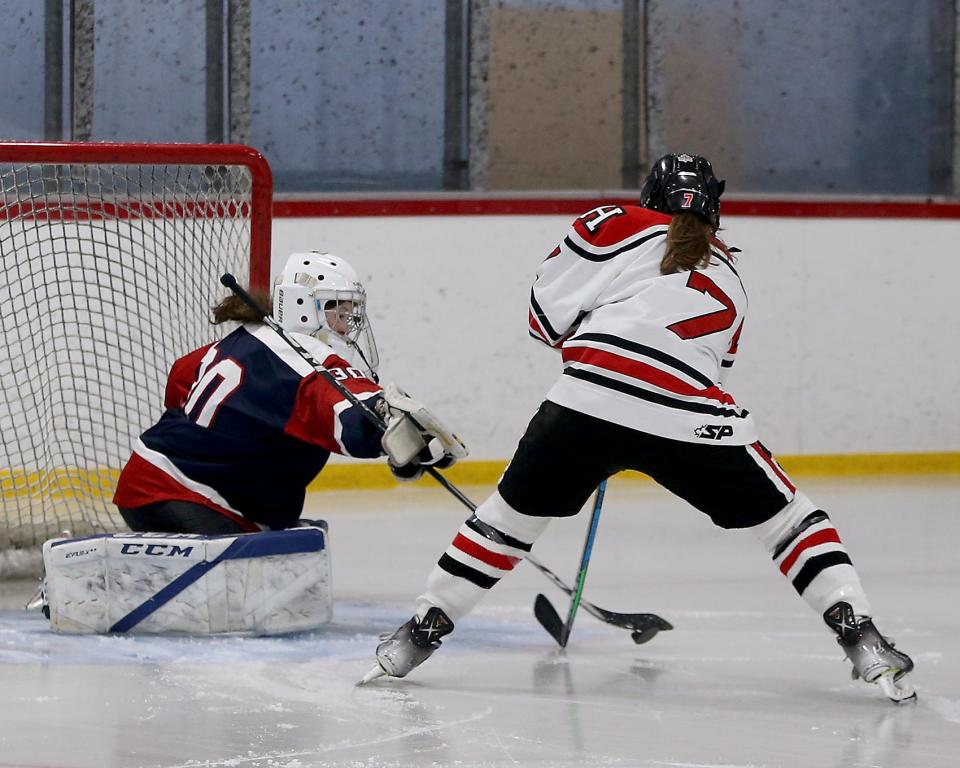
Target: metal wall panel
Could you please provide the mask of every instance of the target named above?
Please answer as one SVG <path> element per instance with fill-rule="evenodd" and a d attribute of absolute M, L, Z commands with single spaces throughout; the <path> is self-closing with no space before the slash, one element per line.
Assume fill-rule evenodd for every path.
<path fill-rule="evenodd" d="M 206 138 L 206 0 L 153 0 L 149 2 L 130 2 L 126 0 L 94 0 L 93 95 L 91 136 L 93 140 L 177 142 L 199 142 Z"/>
<path fill-rule="evenodd" d="M 949 192 L 952 148 L 953 58 L 953 0 L 809 0 L 803 3 L 772 3 L 766 0 L 649 0 L 648 72 L 651 155 L 682 149 L 708 155 L 738 193 L 878 193 L 933 194 Z"/>
<path fill-rule="evenodd" d="M 15 0 L 0 0 L 0 18 L 4 19 L 0 27 L 0 54 L 4 65 L 3 87 L 0 91 L 0 138 L 18 140 L 44 138 L 44 105 L 45 101 L 44 58 L 45 53 L 44 4 L 39 2 L 26 3 Z"/>
<path fill-rule="evenodd" d="M 303 0 L 281 4 L 256 0 L 251 5 L 251 142 L 265 153 L 273 168 L 278 188 L 290 190 L 375 190 L 440 189 L 443 183 L 445 26 L 445 0 L 411 0 L 401 3 L 385 3 L 374 0 L 330 0 L 320 3 Z"/>
<path fill-rule="evenodd" d="M 666 151 L 689 150 L 708 155 L 739 194 L 867 194 L 950 195 L 958 190 L 958 0 L 811 0 L 798 4 L 751 0 L 416 0 L 396 4 L 376 0 L 157 0 L 148 3 L 119 0 L 0 0 L 6 85 L 0 95 L 0 138 L 201 142 L 208 138 L 252 143 L 268 155 L 281 191 L 385 191 L 459 189 L 590 189 L 636 186 L 650 161 Z M 66 108 L 58 111 L 57 90 L 67 94 Z"/>

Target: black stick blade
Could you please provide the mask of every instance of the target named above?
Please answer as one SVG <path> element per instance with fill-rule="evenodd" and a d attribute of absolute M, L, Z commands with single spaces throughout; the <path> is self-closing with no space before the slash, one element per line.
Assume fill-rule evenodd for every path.
<path fill-rule="evenodd" d="M 643 644 L 651 640 L 659 633 L 660 629 L 654 626 L 648 628 L 643 630 L 633 630 L 631 636 L 636 645 Z"/>
<path fill-rule="evenodd" d="M 626 629 L 643 633 L 651 628 L 660 631 L 672 630 L 674 625 L 656 614 L 648 613 L 620 613 L 609 611 L 594 606 L 592 611 L 588 606 L 587 611 L 606 623 Z"/>
<path fill-rule="evenodd" d="M 544 628 L 555 640 L 562 648 L 563 623 L 555 608 L 543 594 L 538 594 L 535 600 L 534 609 L 534 614 L 538 621 Z"/>

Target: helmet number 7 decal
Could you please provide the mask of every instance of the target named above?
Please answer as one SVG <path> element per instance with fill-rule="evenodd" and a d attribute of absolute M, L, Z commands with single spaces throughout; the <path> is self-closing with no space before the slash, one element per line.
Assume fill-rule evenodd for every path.
<path fill-rule="evenodd" d="M 218 410 L 225 400 L 231 394 L 241 385 L 243 378 L 243 367 L 232 358 L 225 358 L 211 365 L 219 352 L 215 344 L 204 356 L 200 365 L 198 378 L 191 389 L 184 405 L 184 413 L 199 426 L 204 427 L 210 426 Z"/>
<path fill-rule="evenodd" d="M 681 338 L 686 339 L 697 338 L 729 329 L 736 322 L 737 314 L 733 300 L 714 283 L 711 279 L 701 272 L 692 271 L 686 283 L 686 287 L 709 296 L 722 304 L 724 309 L 700 315 L 671 324 L 666 328 Z"/>

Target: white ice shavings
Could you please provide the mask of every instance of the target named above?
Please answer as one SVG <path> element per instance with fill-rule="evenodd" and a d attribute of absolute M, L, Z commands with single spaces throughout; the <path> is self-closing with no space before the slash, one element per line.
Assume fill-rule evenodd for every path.
<path fill-rule="evenodd" d="M 112 636 L 59 634 L 52 632 L 46 619 L 39 613 L 0 611 L 0 664 L 42 663 L 54 659 L 58 662 L 83 665 L 108 664 L 190 664 L 265 661 L 313 661 L 323 658 L 339 660 L 366 660 L 371 657 L 380 632 L 389 627 L 396 627 L 408 618 L 407 607 L 338 601 L 335 605 L 333 622 L 319 630 L 276 637 L 204 637 L 116 635 Z M 462 622 L 466 640 L 458 642 L 456 649 L 522 647 L 542 641 L 543 631 L 527 618 L 527 611 L 515 611 L 489 617 L 479 612 Z M 580 635 L 592 631 L 585 625 Z"/>
<path fill-rule="evenodd" d="M 949 722 L 960 724 L 960 700 L 956 700 L 938 696 L 923 695 L 920 700 L 941 717 Z"/>
<path fill-rule="evenodd" d="M 398 732 L 384 735 L 374 739 L 358 741 L 351 741 L 319 747 L 312 749 L 287 752 L 270 752 L 220 760 L 211 760 L 193 761 L 164 767 L 169 768 L 237 768 L 246 764 L 267 760 L 274 766 L 275 761 L 293 759 L 292 763 L 282 764 L 287 768 L 297 768 L 298 758 L 306 758 L 336 751 L 370 747 L 422 735 L 460 727 L 480 721 L 488 717 L 494 711 L 490 706 L 465 718 L 447 722 L 416 726 L 403 729 Z"/>

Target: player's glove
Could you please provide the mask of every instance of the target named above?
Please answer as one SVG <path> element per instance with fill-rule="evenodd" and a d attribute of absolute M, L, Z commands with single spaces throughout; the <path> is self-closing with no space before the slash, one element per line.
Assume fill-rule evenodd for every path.
<path fill-rule="evenodd" d="M 391 471 L 397 479 L 406 482 L 418 479 L 426 467 L 447 468 L 468 454 L 467 449 L 457 436 L 419 402 L 414 400 L 393 383 L 384 387 L 382 400 L 378 404 L 387 427 L 380 443 L 387 455 Z"/>

